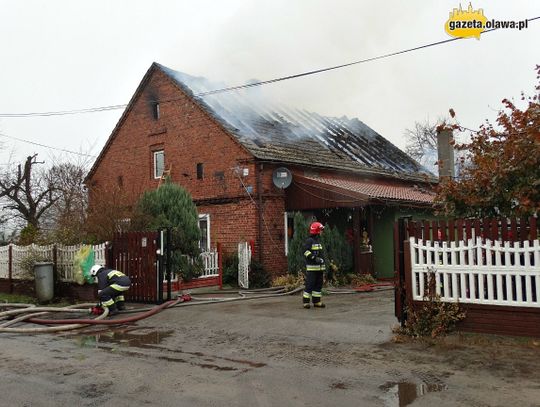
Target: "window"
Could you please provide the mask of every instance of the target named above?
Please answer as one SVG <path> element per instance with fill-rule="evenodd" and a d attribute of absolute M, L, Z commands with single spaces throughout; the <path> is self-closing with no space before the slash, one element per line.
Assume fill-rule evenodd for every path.
<path fill-rule="evenodd" d="M 164 153 L 163 149 L 158 151 L 154 151 L 153 154 L 153 167 L 154 179 L 162 178 L 161 177 L 164 171 L 165 160 L 164 159 Z"/>
<path fill-rule="evenodd" d="M 203 167 L 203 163 L 197 163 L 197 168 L 196 166 L 197 174 L 197 179 L 203 179 L 204 171 Z"/>
<path fill-rule="evenodd" d="M 154 103 L 153 106 L 153 114 L 154 120 L 158 120 L 160 117 L 160 108 L 159 103 Z"/>
<path fill-rule="evenodd" d="M 210 214 L 203 214 L 199 216 L 199 226 L 201 233 L 201 238 L 199 244 L 200 248 L 202 252 L 209 251 L 210 249 Z"/>

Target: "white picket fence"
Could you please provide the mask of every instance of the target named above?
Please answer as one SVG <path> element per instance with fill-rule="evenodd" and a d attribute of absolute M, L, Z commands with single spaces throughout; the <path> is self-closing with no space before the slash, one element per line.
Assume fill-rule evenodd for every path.
<path fill-rule="evenodd" d="M 70 246 L 58 245 L 50 245 L 42 246 L 33 244 L 26 246 L 20 246 L 12 244 L 0 247 L 0 278 L 9 279 L 9 255 L 10 247 L 12 257 L 11 261 L 12 275 L 12 279 L 26 279 L 25 272 L 21 264 L 25 258 L 33 253 L 37 253 L 42 259 L 53 262 L 54 257 L 54 251 L 56 247 L 56 259 L 58 275 L 61 281 L 68 282 L 74 282 L 75 263 L 74 262 L 76 253 L 85 245 L 82 244 Z M 92 245 L 94 253 L 95 263 L 105 264 L 106 250 L 105 242 L 97 245 Z"/>
<path fill-rule="evenodd" d="M 200 256 L 203 262 L 204 268 L 203 272 L 198 278 L 202 279 L 203 278 L 215 277 L 219 276 L 219 260 L 217 248 L 215 248 L 208 251 L 200 253 Z M 178 282 L 179 278 L 178 274 L 173 271 L 171 278 L 171 282 Z M 165 275 L 163 281 L 166 282 L 166 277 Z"/>
<path fill-rule="evenodd" d="M 26 257 L 33 253 L 37 253 L 42 258 L 52 262 L 54 258 L 54 249 L 56 246 L 56 263 L 59 277 L 61 281 L 68 282 L 75 282 L 75 255 L 84 245 L 82 244 L 70 246 L 58 245 L 52 245 L 42 246 L 33 244 L 26 246 L 11 245 L 0 247 L 0 278 L 9 279 L 9 251 L 11 246 L 12 260 L 12 279 L 19 280 L 27 277 L 21 263 Z M 203 274 L 199 278 L 214 277 L 219 276 L 219 269 L 218 252 L 216 248 L 210 251 L 201 253 L 204 266 Z M 92 245 L 94 253 L 94 260 L 96 264 L 106 264 L 106 244 L 102 243 L 97 245 Z M 172 280 L 176 279 L 175 275 Z"/>
<path fill-rule="evenodd" d="M 532 246 L 528 241 L 511 243 L 478 239 L 455 243 L 424 241 L 411 237 L 410 244 L 413 301 L 422 301 L 426 295 L 431 277 L 435 278 L 434 285 L 436 293 L 443 302 L 452 302 L 529 307 L 540 307 L 540 240 L 534 240 Z"/>
<path fill-rule="evenodd" d="M 201 257 L 203 261 L 204 267 L 204 273 L 198 278 L 215 277 L 219 276 L 219 265 L 218 252 L 216 248 L 213 250 L 201 253 Z"/>

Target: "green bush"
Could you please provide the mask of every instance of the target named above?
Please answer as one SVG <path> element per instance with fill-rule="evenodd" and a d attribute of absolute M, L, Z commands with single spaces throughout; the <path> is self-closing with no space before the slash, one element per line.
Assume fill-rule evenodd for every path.
<path fill-rule="evenodd" d="M 233 252 L 235 253 L 229 254 L 224 256 L 223 263 L 222 265 L 223 269 L 222 281 L 224 285 L 238 286 L 238 267 L 239 261 L 237 252 Z"/>
<path fill-rule="evenodd" d="M 448 303 L 440 301 L 440 296 L 436 294 L 435 286 L 436 282 L 435 273 L 435 269 L 431 268 L 428 277 L 428 287 L 423 297 L 423 301 L 421 307 L 416 309 L 409 305 L 407 308 L 407 318 L 404 327 L 398 329 L 398 333 L 413 337 L 429 337 L 434 338 L 438 336 L 445 335 L 453 330 L 457 322 L 461 321 L 466 317 L 465 313 L 461 311 L 458 303 Z"/>
<path fill-rule="evenodd" d="M 347 275 L 352 272 L 353 264 L 352 247 L 347 241 L 345 235 L 339 231 L 337 227 L 326 226 L 321 236 L 321 242 L 323 246 L 327 268 L 327 272 L 328 280 L 335 281 L 339 284 L 347 284 L 350 282 Z"/>
<path fill-rule="evenodd" d="M 271 283 L 271 277 L 269 273 L 263 268 L 262 264 L 256 261 L 252 260 L 250 265 L 249 278 L 249 288 L 262 288 L 269 287 Z"/>
<path fill-rule="evenodd" d="M 288 273 L 296 276 L 304 273 L 305 267 L 305 262 L 303 252 L 304 252 L 303 248 L 306 240 L 309 234 L 308 229 L 309 227 L 308 222 L 300 212 L 296 212 L 294 215 L 293 225 L 294 223 L 294 234 L 289 246 L 287 259 L 288 263 Z"/>
<path fill-rule="evenodd" d="M 203 266 L 200 256 L 199 242 L 200 236 L 200 230 L 198 224 L 198 215 L 196 207 L 189 192 L 179 185 L 172 183 L 168 177 L 165 182 L 157 189 L 144 192 L 137 203 L 137 219 L 136 223 L 147 229 L 171 228 L 171 240 L 170 244 L 172 252 L 171 259 L 171 266 L 174 272 L 178 273 L 185 282 L 202 275 Z"/>

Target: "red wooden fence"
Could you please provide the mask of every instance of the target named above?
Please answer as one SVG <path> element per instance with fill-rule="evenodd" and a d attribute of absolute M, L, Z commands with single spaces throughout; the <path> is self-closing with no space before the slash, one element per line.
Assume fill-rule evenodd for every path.
<path fill-rule="evenodd" d="M 158 232 L 130 232 L 115 234 L 112 244 L 112 262 L 109 266 L 121 271 L 131 278 L 131 288 L 125 293 L 126 300 L 138 302 L 159 302 L 158 281 L 157 256 L 156 252 L 158 248 Z"/>
<path fill-rule="evenodd" d="M 455 241 L 467 240 L 479 237 L 492 240 L 515 241 L 536 240 L 540 235 L 540 223 L 537 218 L 533 217 L 528 218 L 496 219 L 489 218 L 483 219 L 460 219 L 424 221 L 408 221 L 406 225 L 408 234 L 405 238 L 414 237 L 424 240 Z"/>

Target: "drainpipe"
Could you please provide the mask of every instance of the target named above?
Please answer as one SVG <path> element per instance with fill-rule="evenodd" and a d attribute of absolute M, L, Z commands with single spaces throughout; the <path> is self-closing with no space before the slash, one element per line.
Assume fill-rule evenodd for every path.
<path fill-rule="evenodd" d="M 257 180 L 256 178 L 258 197 L 258 241 L 259 245 L 258 258 L 259 263 L 262 264 L 263 239 L 263 216 L 262 212 L 263 208 L 262 185 L 262 179 L 263 165 L 262 162 L 259 166 L 259 171 L 257 171 Z"/>

